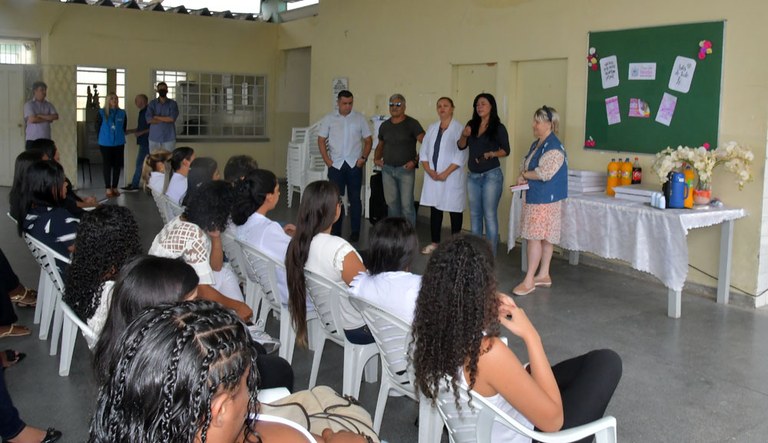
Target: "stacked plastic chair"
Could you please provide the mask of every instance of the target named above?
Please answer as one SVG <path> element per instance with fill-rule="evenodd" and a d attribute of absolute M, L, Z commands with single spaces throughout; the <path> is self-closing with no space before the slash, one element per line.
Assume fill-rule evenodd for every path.
<path fill-rule="evenodd" d="M 287 191 L 286 195 L 288 208 L 292 207 L 293 193 L 298 192 L 301 198 L 304 190 L 310 182 L 327 179 L 327 168 L 321 154 L 317 143 L 319 122 L 309 127 L 292 129 L 292 138 L 288 145 L 287 156 Z"/>

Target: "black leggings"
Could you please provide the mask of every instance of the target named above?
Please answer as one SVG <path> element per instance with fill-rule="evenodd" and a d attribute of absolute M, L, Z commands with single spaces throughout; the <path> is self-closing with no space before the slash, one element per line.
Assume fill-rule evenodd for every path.
<path fill-rule="evenodd" d="M 431 212 L 430 217 L 431 241 L 434 243 L 440 243 L 441 231 L 443 216 L 443 211 L 440 210 L 434 207 L 430 207 Z M 456 234 L 461 231 L 463 220 L 463 212 L 449 212 L 451 225 L 451 233 Z"/>
<path fill-rule="evenodd" d="M 276 355 L 271 355 L 266 353 L 266 349 L 258 342 L 253 342 L 257 352 L 258 387 L 260 389 L 267 389 L 271 388 L 284 387 L 293 393 L 294 375 L 291 365 L 284 359 Z"/>
<path fill-rule="evenodd" d="M 0 326 L 7 326 L 12 324 L 18 320 L 13 307 L 10 297 L 10 292 L 17 288 L 20 284 L 19 280 L 1 249 L 0 251 Z"/>
<path fill-rule="evenodd" d="M 103 172 L 105 188 L 118 188 L 121 171 L 124 165 L 124 145 L 116 146 L 103 146 L 99 145 L 103 160 Z"/>
<path fill-rule="evenodd" d="M 580 356 L 560 362 L 552 367 L 553 372 L 560 391 L 564 413 L 564 423 L 562 429 L 567 429 L 586 424 L 599 419 L 603 416 L 622 375 L 622 361 L 617 353 L 608 349 L 592 351 Z M 591 442 L 594 437 L 587 437 L 580 442 Z"/>

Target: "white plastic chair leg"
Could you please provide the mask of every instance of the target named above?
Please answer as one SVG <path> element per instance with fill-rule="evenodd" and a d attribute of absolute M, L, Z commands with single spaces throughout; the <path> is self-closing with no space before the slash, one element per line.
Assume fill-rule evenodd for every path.
<path fill-rule="evenodd" d="M 78 329 L 77 325 L 68 318 L 64 318 L 62 328 L 62 336 L 61 351 L 59 367 L 59 376 L 67 376 L 69 375 Z"/>
<path fill-rule="evenodd" d="M 315 349 L 313 359 L 308 388 L 311 389 L 315 387 L 319 370 L 320 360 L 321 362 L 324 346 L 326 341 L 324 337 L 318 337 L 314 346 Z"/>
<path fill-rule="evenodd" d="M 389 379 L 387 377 L 383 377 L 380 386 L 374 417 L 373 425 L 374 431 L 378 434 L 380 430 L 384 412 L 388 398 L 390 389 Z M 418 418 L 421 420 L 421 417 Z"/>
<path fill-rule="evenodd" d="M 58 348 L 58 344 L 60 336 L 62 330 L 62 326 L 64 314 L 62 309 L 60 305 L 62 295 L 56 291 L 55 292 L 56 296 L 54 300 L 54 313 L 53 328 L 51 331 L 51 339 L 50 350 L 49 355 L 53 356 L 57 354 Z"/>
<path fill-rule="evenodd" d="M 419 428 L 418 443 L 440 443 L 444 424 L 436 407 L 432 406 L 430 401 L 420 394 L 419 395 Z"/>
<path fill-rule="evenodd" d="M 47 282 L 49 279 L 46 273 L 41 270 L 38 282 L 38 297 L 35 309 L 33 324 L 40 324 L 42 312 L 43 305 L 46 297 L 45 294 L 48 289 Z"/>
<path fill-rule="evenodd" d="M 46 272 L 46 288 L 44 296 L 44 301 L 41 315 L 39 335 L 39 340 L 46 340 L 51 326 L 51 320 L 52 320 L 55 307 L 55 302 L 56 292 L 53 283 Z"/>
<path fill-rule="evenodd" d="M 293 357 L 296 335 L 290 317 L 287 312 L 287 308 L 281 308 L 280 323 L 280 332 L 279 339 L 281 344 L 278 355 L 291 363 Z"/>

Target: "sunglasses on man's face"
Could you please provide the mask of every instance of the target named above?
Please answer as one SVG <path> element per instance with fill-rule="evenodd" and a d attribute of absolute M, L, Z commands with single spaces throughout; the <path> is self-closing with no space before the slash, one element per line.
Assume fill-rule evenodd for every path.
<path fill-rule="evenodd" d="M 404 104 L 401 102 L 390 102 L 389 105 L 389 107 L 400 107 Z"/>

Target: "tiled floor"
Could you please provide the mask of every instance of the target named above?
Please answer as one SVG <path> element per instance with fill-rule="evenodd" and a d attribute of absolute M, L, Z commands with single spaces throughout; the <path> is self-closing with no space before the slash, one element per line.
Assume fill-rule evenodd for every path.
<path fill-rule="evenodd" d="M 590 266 L 569 266 L 565 260 L 555 259 L 553 265 L 554 286 L 516 299 L 540 331 L 550 358 L 554 362 L 596 348 L 613 348 L 623 357 L 624 375 L 607 412 L 618 419 L 619 440 L 625 442 L 764 442 L 768 433 L 768 312 L 716 304 L 708 299 L 683 293 L 683 318 L 676 320 L 666 317 L 666 289 L 655 281 L 634 278 Z M 58 358 L 48 355 L 49 343 L 36 339 L 37 326 L 32 337 L 0 339 L 0 349 L 15 348 L 28 354 L 26 361 L 6 371 L 6 379 L 17 407 L 27 422 L 40 427 L 55 426 L 65 432 L 65 442 L 85 442 L 96 391 L 90 368 L 90 355 L 82 337 L 78 339 L 70 377 L 58 377 Z M 382 438 L 391 442 L 416 442 L 417 405 L 406 398 L 393 398 L 388 401 L 381 433 Z M 8 220 L 0 223 L 0 245 L 24 283 L 32 287 L 37 283 L 38 270 L 23 242 L 16 235 L 14 227 Z M 123 194 L 116 202 L 132 209 L 140 223 L 145 251 L 162 225 L 153 202 L 146 194 Z M 327 345 L 317 381 L 341 390 L 342 354 L 340 347 Z M 500 254 L 496 265 L 501 288 L 508 291 L 521 280 L 519 249 L 508 255 Z M 306 388 L 312 356 L 310 351 L 298 349 L 294 358 L 297 389 Z M 360 395 L 362 403 L 372 414 L 379 385 L 364 383 Z M 284 196 L 274 215 L 276 219 L 291 220 L 298 206 L 297 196 L 291 209 L 286 208 Z M 21 324 L 32 326 L 32 309 L 18 309 Z M 420 236 L 424 245 L 428 238 L 428 220 L 422 216 L 419 220 Z M 527 358 L 519 342 L 510 336 L 510 344 L 524 362 Z M 0 210 L 7 212 L 7 188 L 2 188 Z M 415 266 L 415 272 L 423 271 L 425 259 L 421 256 Z M 367 225 L 359 245 L 363 249 L 367 242 Z M 277 336 L 277 323 L 271 322 L 268 329 Z"/>

